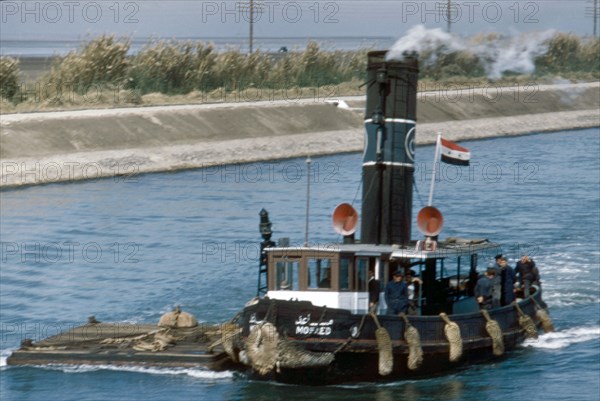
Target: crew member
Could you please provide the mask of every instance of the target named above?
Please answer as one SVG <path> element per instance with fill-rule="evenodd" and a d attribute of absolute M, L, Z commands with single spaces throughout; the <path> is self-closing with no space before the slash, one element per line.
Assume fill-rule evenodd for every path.
<path fill-rule="evenodd" d="M 376 312 L 379 301 L 380 293 L 380 280 L 375 279 L 375 275 L 373 270 L 369 270 L 369 279 L 368 283 L 369 299 L 369 312 Z"/>
<path fill-rule="evenodd" d="M 495 271 L 496 271 L 494 267 L 489 267 L 486 272 L 477 282 L 475 289 L 475 295 L 476 299 L 479 304 L 481 309 L 491 309 L 493 305 L 492 303 L 494 286 Z"/>
<path fill-rule="evenodd" d="M 527 298 L 530 294 L 530 289 L 532 285 L 540 286 L 540 281 L 539 272 L 536 266 L 534 261 L 527 255 L 522 255 L 521 259 L 517 264 L 515 270 L 518 280 L 523 288 L 524 292 L 524 297 Z"/>
<path fill-rule="evenodd" d="M 512 267 L 508 265 L 507 257 L 502 257 L 500 261 L 501 293 L 501 306 L 509 305 L 513 302 L 515 298 L 514 289 L 514 285 L 516 277 L 515 273 Z"/>
<path fill-rule="evenodd" d="M 393 279 L 387 285 L 385 291 L 385 299 L 387 306 L 387 313 L 390 315 L 398 315 L 401 313 L 406 313 L 408 308 L 408 288 L 406 283 L 403 279 L 404 274 L 402 270 L 398 269 L 393 274 Z"/>
<path fill-rule="evenodd" d="M 501 305 L 502 291 L 501 262 L 503 255 L 499 254 L 495 256 L 495 261 L 494 270 L 495 268 L 494 285 L 492 303 L 492 307 L 495 308 L 499 307 Z"/>

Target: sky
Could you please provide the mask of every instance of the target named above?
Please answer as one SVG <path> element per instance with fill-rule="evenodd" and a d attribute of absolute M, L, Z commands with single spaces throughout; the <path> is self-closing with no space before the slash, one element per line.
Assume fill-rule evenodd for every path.
<path fill-rule="evenodd" d="M 84 1 L 70 0 L 42 1 L 13 1 L 1 0 L 0 5 L 0 41 L 15 40 L 80 40 L 104 33 L 111 33 L 132 38 L 213 38 L 224 37 L 243 38 L 248 36 L 250 15 L 248 1 L 150 0 L 123 1 L 109 0 Z M 428 28 L 447 28 L 447 0 L 431 1 L 370 0 L 310 1 L 257 1 L 254 31 L 255 37 L 298 37 L 303 38 L 332 37 L 401 37 L 410 27 L 421 24 Z M 528 31 L 542 31 L 551 29 L 591 36 L 593 27 L 593 0 L 568 0 L 525 1 L 511 0 L 483 1 L 461 1 L 451 0 L 451 32 L 466 36 L 478 33 L 498 32 L 507 34 Z"/>

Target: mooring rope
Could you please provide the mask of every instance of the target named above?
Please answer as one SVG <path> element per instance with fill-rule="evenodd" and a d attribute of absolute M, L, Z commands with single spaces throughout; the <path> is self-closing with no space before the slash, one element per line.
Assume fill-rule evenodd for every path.
<path fill-rule="evenodd" d="M 143 340 L 147 338 L 156 334 L 157 333 L 165 331 L 167 329 L 157 329 L 144 334 L 133 337 L 119 337 L 113 338 L 111 337 L 103 339 L 99 344 L 116 344 L 129 343 Z"/>
<path fill-rule="evenodd" d="M 451 321 L 446 314 L 442 312 L 440 316 L 445 322 L 444 332 L 449 343 L 449 358 L 450 362 L 454 362 L 459 360 L 462 355 L 462 351 L 463 345 L 461 336 L 460 329 L 457 323 Z"/>
<path fill-rule="evenodd" d="M 484 317 L 486 321 L 485 327 L 488 334 L 491 337 L 492 341 L 493 355 L 499 356 L 503 354 L 505 349 L 503 341 L 503 336 L 501 328 L 497 321 L 493 320 L 490 316 L 488 311 L 482 308 L 481 312 Z"/>
<path fill-rule="evenodd" d="M 532 319 L 527 315 L 521 309 L 516 301 L 512 303 L 517 310 L 519 315 L 519 324 L 524 332 L 526 338 L 532 338 L 534 339 L 538 337 L 537 329 Z"/>
<path fill-rule="evenodd" d="M 352 335 L 350 335 L 346 340 L 346 341 L 336 348 L 333 353 L 334 355 L 336 354 L 346 347 L 349 343 L 353 341 L 354 339 Z M 356 337 L 359 337 L 365 322 L 367 315 L 368 314 L 366 314 L 362 316 L 360 323 L 357 329 L 357 333 Z"/>
<path fill-rule="evenodd" d="M 389 334 L 387 330 L 381 326 L 375 313 L 371 312 L 369 314 L 373 319 L 377 327 L 375 334 L 376 339 L 379 353 L 379 361 L 378 370 L 380 375 L 384 376 L 388 375 L 392 372 L 393 366 L 393 352 L 391 339 Z"/>
<path fill-rule="evenodd" d="M 541 321 L 543 329 L 545 333 L 554 332 L 555 330 L 553 323 L 546 310 L 530 295 L 531 300 L 535 303 L 536 307 L 536 314 L 537 318 Z"/>
<path fill-rule="evenodd" d="M 237 354 L 234 350 L 235 345 L 237 336 L 241 333 L 242 329 L 239 325 L 232 323 L 223 323 L 220 330 L 221 334 L 221 337 L 209 345 L 208 352 L 213 352 L 213 350 L 216 346 L 221 345 L 223 346 L 223 349 L 233 362 L 240 362 Z"/>
<path fill-rule="evenodd" d="M 404 320 L 405 326 L 404 334 L 404 338 L 408 345 L 409 353 L 407 363 L 407 367 L 411 370 L 415 370 L 419 368 L 422 363 L 423 359 L 423 352 L 420 339 L 420 336 L 417 329 L 411 325 L 409 320 L 407 316 L 403 313 L 399 316 Z"/>

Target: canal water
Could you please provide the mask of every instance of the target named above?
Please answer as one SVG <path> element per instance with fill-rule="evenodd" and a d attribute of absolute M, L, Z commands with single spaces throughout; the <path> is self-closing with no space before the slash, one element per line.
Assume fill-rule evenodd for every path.
<path fill-rule="evenodd" d="M 6 367 L 6 358 L 24 338 L 39 339 L 84 322 L 89 314 L 100 320 L 128 323 L 153 322 L 176 305 L 194 314 L 202 322 L 219 323 L 231 317 L 256 293 L 259 210 L 267 209 L 273 222 L 274 238 L 288 237 L 292 245 L 304 243 L 307 172 L 304 159 L 216 167 L 211 169 L 113 178 L 77 183 L 56 184 L 1 191 L 0 231 L 2 243 L 0 278 L 0 399 L 17 400 L 354 400 L 598 400 L 600 389 L 600 130 L 593 129 L 462 143 L 472 151 L 471 167 L 442 166 L 435 189 L 434 203 L 445 215 L 445 227 L 441 236 L 488 238 L 502 244 L 513 265 L 521 253 L 531 254 L 541 271 L 544 295 L 557 331 L 526 343 L 507 358 L 491 364 L 478 365 L 436 378 L 380 384 L 363 383 L 328 387 L 306 387 L 251 381 L 241 373 L 188 369 L 122 368 L 103 366 Z M 310 243 L 324 244 L 341 240 L 330 226 L 331 211 L 340 202 L 351 202 L 360 211 L 360 154 L 314 157 L 310 176 Z M 418 147 L 413 214 L 427 202 L 433 147 Z M 480 269 L 484 269 L 489 261 L 481 261 Z"/>

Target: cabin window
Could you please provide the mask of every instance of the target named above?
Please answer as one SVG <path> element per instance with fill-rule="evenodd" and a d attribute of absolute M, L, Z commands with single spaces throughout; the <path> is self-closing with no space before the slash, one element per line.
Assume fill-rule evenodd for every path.
<path fill-rule="evenodd" d="M 276 279 L 277 277 L 276 286 L 276 290 L 292 290 L 296 291 L 299 290 L 299 274 L 300 264 L 299 260 L 294 260 L 287 259 L 283 260 L 276 261 Z"/>
<path fill-rule="evenodd" d="M 350 290 L 350 285 L 351 263 L 351 259 L 342 257 L 339 263 L 339 290 Z"/>
<path fill-rule="evenodd" d="M 312 289 L 331 289 L 331 269 L 332 263 L 330 259 L 309 258 L 307 262 L 308 276 L 308 283 L 307 288 Z"/>
<path fill-rule="evenodd" d="M 355 281 L 355 290 L 361 292 L 367 291 L 367 275 L 369 264 L 369 258 L 358 258 L 356 261 L 355 278 L 354 283 Z"/>

